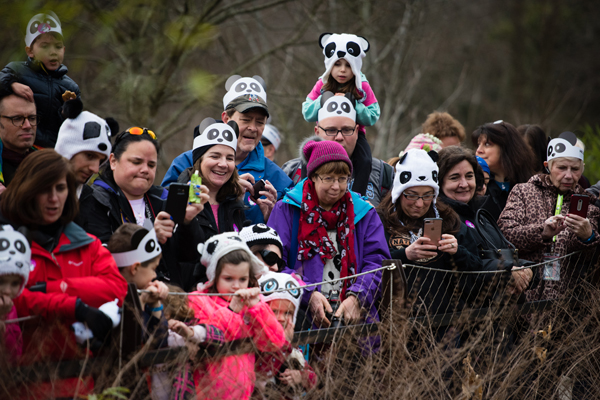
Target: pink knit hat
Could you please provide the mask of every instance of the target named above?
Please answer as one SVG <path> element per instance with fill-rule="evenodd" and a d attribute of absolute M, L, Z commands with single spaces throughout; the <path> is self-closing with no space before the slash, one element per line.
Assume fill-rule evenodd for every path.
<path fill-rule="evenodd" d="M 430 134 L 426 133 L 420 133 L 412 138 L 410 142 L 406 148 L 399 154 L 400 158 L 406 152 L 411 149 L 421 149 L 427 151 L 433 150 L 437 152 L 441 151 L 442 147 L 442 143 L 440 139 Z"/>
<path fill-rule="evenodd" d="M 308 161 L 307 166 L 307 176 L 311 177 L 313 173 L 322 165 L 334 161 L 342 161 L 348 164 L 351 174 L 352 172 L 352 164 L 344 148 L 338 143 L 334 141 L 310 141 L 304 146 L 303 151 L 305 157 Z"/>

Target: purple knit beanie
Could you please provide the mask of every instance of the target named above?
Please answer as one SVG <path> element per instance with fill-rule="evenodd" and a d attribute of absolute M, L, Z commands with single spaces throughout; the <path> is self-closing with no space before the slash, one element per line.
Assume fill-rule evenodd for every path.
<path fill-rule="evenodd" d="M 334 161 L 342 161 L 348 164 L 351 174 L 352 172 L 352 164 L 344 148 L 338 143 L 334 141 L 309 141 L 303 148 L 304 157 L 308 160 L 307 167 L 307 176 L 311 177 L 313 173 L 322 165 Z"/>

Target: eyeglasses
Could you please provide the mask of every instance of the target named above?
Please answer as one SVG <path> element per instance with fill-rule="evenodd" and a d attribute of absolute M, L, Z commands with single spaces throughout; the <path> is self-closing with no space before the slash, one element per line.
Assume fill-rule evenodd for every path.
<path fill-rule="evenodd" d="M 330 185 L 334 184 L 337 181 L 340 185 L 344 185 L 348 183 L 349 179 L 349 177 L 342 177 L 336 178 L 329 176 L 321 177 L 323 176 L 317 175 L 318 178 L 324 183 Z"/>
<path fill-rule="evenodd" d="M 156 135 L 153 131 L 146 129 L 148 128 L 135 127 L 131 127 L 125 132 L 134 135 L 138 135 L 147 134 L 153 138 L 155 140 L 157 139 Z"/>
<path fill-rule="evenodd" d="M 428 194 L 423 196 L 421 196 L 414 194 L 410 194 L 402 193 L 405 198 L 410 201 L 416 201 L 420 199 L 421 199 L 424 201 L 431 201 L 434 197 L 436 195 L 432 194 Z"/>
<path fill-rule="evenodd" d="M 327 129 L 320 127 L 322 126 L 317 125 L 319 129 L 323 130 L 327 136 L 337 136 L 337 134 L 341 132 L 343 136 L 351 136 L 354 132 L 356 128 L 356 124 L 353 128 L 345 127 L 341 129 L 331 128 L 327 128 Z"/>
<path fill-rule="evenodd" d="M 281 258 L 274 252 L 264 249 L 266 250 L 262 250 L 255 252 L 256 255 L 256 253 L 260 254 L 263 260 L 267 265 L 271 266 L 277 264 L 278 268 L 278 271 L 282 271 L 285 266 L 285 263 L 282 258 Z"/>
<path fill-rule="evenodd" d="M 0 115 L 0 117 L 9 119 L 11 120 L 13 125 L 20 128 L 24 125 L 25 119 L 27 119 L 27 120 L 31 126 L 36 126 L 39 122 L 40 118 L 38 115 L 20 116 L 9 117 L 9 116 Z"/>

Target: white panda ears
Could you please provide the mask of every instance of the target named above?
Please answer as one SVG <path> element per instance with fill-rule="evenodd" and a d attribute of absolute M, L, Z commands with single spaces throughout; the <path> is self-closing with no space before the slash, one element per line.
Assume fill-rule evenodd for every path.
<path fill-rule="evenodd" d="M 437 152 L 433 150 L 430 150 L 428 153 L 428 154 L 432 160 L 436 163 L 438 162 L 439 158 L 439 156 Z"/>
<path fill-rule="evenodd" d="M 198 126 L 194 128 L 194 138 L 195 138 L 201 135 L 204 131 L 207 128 L 211 125 L 219 123 L 214 119 L 209 117 L 203 120 Z M 236 135 L 236 138 L 239 138 L 239 127 L 238 125 L 235 121 L 231 120 L 226 124 L 228 125 L 232 128 Z"/>
<path fill-rule="evenodd" d="M 322 49 L 324 48 L 327 41 L 328 41 L 329 37 L 331 37 L 332 33 L 327 32 L 320 35 L 319 40 L 319 44 Z"/>
<path fill-rule="evenodd" d="M 232 76 L 228 78 L 225 84 L 225 88 L 228 92 L 236 81 L 243 78 L 242 76 L 238 75 L 232 75 Z M 266 84 L 263 78 L 257 75 L 256 75 L 251 78 L 255 80 L 263 87 L 263 88 L 266 92 Z"/>

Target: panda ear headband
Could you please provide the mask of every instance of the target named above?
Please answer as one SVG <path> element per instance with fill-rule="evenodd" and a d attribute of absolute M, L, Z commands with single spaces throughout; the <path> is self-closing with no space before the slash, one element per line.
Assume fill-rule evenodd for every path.
<path fill-rule="evenodd" d="M 559 135 L 559 137 L 551 140 L 548 145 L 547 150 L 547 162 L 555 158 L 566 157 L 570 157 L 579 159 L 583 161 L 584 159 L 583 149 L 576 146 L 577 138 L 573 132 L 564 132 Z"/>
<path fill-rule="evenodd" d="M 156 233 L 149 220 L 146 220 L 142 229 L 140 229 L 133 234 L 131 240 L 131 244 L 134 250 L 120 253 L 114 253 L 112 254 L 118 267 L 122 268 L 132 265 L 137 262 L 142 263 L 151 260 L 161 254 L 161 248 L 157 239 Z"/>
<path fill-rule="evenodd" d="M 26 47 L 30 47 L 35 39 L 42 34 L 51 32 L 58 34 L 63 37 L 60 21 L 57 15 L 53 11 L 49 11 L 35 15 L 29 20 L 25 38 Z"/>
<path fill-rule="evenodd" d="M 422 186 L 430 186 L 434 191 L 433 205 L 439 193 L 438 175 L 439 169 L 437 165 L 438 153 L 432 150 L 428 152 L 421 149 L 411 149 L 406 151 L 395 166 L 396 171 L 393 183 L 392 194 L 392 203 L 396 203 L 401 194 L 408 188 Z"/>
<path fill-rule="evenodd" d="M 321 107 L 318 113 L 318 121 L 322 121 L 331 117 L 346 117 L 356 122 L 356 111 L 353 102 L 351 101 L 352 97 L 351 93 L 347 93 L 343 96 L 336 96 L 333 92 L 327 91 L 321 95 Z"/>
<path fill-rule="evenodd" d="M 226 110 L 229 103 L 236 98 L 244 95 L 253 94 L 258 96 L 263 99 L 266 104 L 267 100 L 266 85 L 262 77 L 256 75 L 252 77 L 243 77 L 239 75 L 233 75 L 226 80 L 225 87 L 227 92 L 223 98 L 223 109 Z"/>
<path fill-rule="evenodd" d="M 236 122 L 231 119 L 227 124 L 219 122 L 212 118 L 205 118 L 198 127 L 194 130 L 193 153 L 193 161 L 195 162 L 211 147 L 215 145 L 224 145 L 232 148 L 235 152 L 237 148 L 237 139 L 239 136 L 239 128 Z"/>

